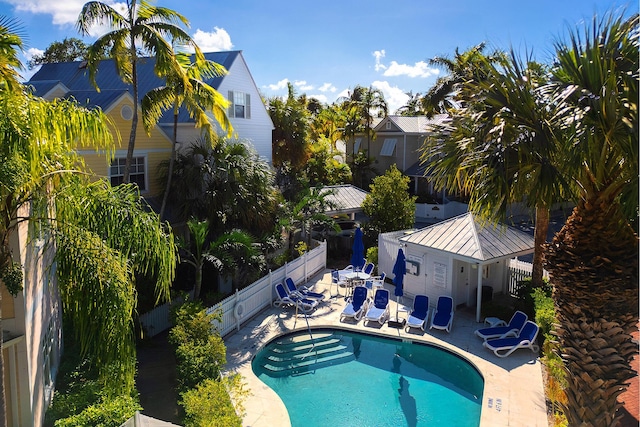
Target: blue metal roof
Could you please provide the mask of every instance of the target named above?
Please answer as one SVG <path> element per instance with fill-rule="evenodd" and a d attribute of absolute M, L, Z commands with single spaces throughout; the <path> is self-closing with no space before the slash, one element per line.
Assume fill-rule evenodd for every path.
<path fill-rule="evenodd" d="M 89 72 L 84 61 L 80 61 L 61 63 L 43 64 L 27 83 L 33 87 L 35 96 L 43 96 L 58 83 L 64 84 L 70 91 L 67 97 L 72 96 L 80 103 L 87 106 L 99 106 L 105 109 L 126 90 L 133 96 L 133 90 L 131 85 L 124 83 L 118 74 L 113 60 L 107 59 L 100 62 L 95 76 L 100 92 L 96 91 L 89 81 Z M 154 71 L 155 57 L 146 57 L 140 59 L 138 63 L 138 86 L 140 101 L 148 91 L 164 85 L 165 80 L 158 77 Z M 204 57 L 229 69 L 241 51 L 227 51 L 206 53 Z M 205 81 L 215 89 L 218 89 L 224 77 L 216 77 Z M 181 109 L 179 120 L 182 123 L 192 121 L 185 109 Z M 170 111 L 162 117 L 161 122 L 172 123 L 174 114 Z"/>

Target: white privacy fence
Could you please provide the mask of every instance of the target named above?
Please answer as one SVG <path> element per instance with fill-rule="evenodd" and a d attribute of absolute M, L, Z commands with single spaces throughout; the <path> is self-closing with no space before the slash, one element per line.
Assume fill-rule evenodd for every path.
<path fill-rule="evenodd" d="M 508 271 L 508 291 L 511 296 L 516 296 L 517 294 L 518 282 L 531 277 L 532 275 L 533 264 L 527 262 L 521 261 L 516 258 L 510 260 Z M 543 272 L 543 277 L 547 279 L 549 278 L 548 272 L 545 269 Z"/>
<path fill-rule="evenodd" d="M 247 287 L 239 291 L 213 306 L 207 309 L 207 314 L 219 311 L 221 315 L 221 320 L 216 322 L 216 326 L 223 337 L 235 329 L 239 329 L 242 323 L 246 321 L 272 303 L 275 298 L 274 285 L 289 277 L 297 284 L 305 282 L 320 271 L 326 269 L 327 249 L 327 243 L 322 241 L 319 246 L 261 278 Z M 140 322 L 143 328 L 147 332 L 147 336 L 151 337 L 171 327 L 169 319 L 170 302 L 140 316 Z"/>

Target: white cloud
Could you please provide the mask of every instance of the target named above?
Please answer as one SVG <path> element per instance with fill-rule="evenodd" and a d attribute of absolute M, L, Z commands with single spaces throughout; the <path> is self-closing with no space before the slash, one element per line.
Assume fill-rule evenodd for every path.
<path fill-rule="evenodd" d="M 327 96 L 323 94 L 312 94 L 307 96 L 309 98 L 314 98 L 321 102 L 322 103 L 326 104 L 329 102 Z"/>
<path fill-rule="evenodd" d="M 24 55 L 27 60 L 30 60 L 35 56 L 44 54 L 45 51 L 40 49 L 34 48 L 29 48 L 25 53 L 25 55 Z"/>
<path fill-rule="evenodd" d="M 53 19 L 53 24 L 58 25 L 69 25 L 75 23 L 82 8 L 85 3 L 85 0 L 68 0 L 62 1 L 40 0 L 5 0 L 3 1 L 14 6 L 16 11 L 26 12 L 38 14 L 51 14 Z"/>
<path fill-rule="evenodd" d="M 192 36 L 194 40 L 203 52 L 225 51 L 230 50 L 233 46 L 230 36 L 227 31 L 221 28 L 215 27 L 213 32 L 207 32 L 197 29 L 194 35 Z"/>
<path fill-rule="evenodd" d="M 378 71 L 386 69 L 385 65 L 381 63 L 381 59 L 385 57 L 386 53 L 384 49 L 383 50 L 375 51 L 374 50 L 373 55 L 375 58 L 375 71 Z"/>
<path fill-rule="evenodd" d="M 439 74 L 439 70 L 436 68 L 430 68 L 426 62 L 422 61 L 416 62 L 414 65 L 400 64 L 392 60 L 389 66 L 382 75 L 391 77 L 394 76 L 407 76 L 412 78 L 419 77 L 424 78 Z M 377 66 L 375 70 L 378 70 Z"/>
<path fill-rule="evenodd" d="M 405 105 L 409 99 L 409 96 L 401 89 L 396 86 L 392 86 L 386 81 L 375 81 L 371 84 L 373 88 L 378 89 L 383 92 L 386 101 L 388 105 L 389 114 L 394 114 L 396 110 Z"/>
<path fill-rule="evenodd" d="M 307 82 L 303 80 L 299 81 L 294 81 L 294 84 L 300 91 L 313 90 L 315 86 L 307 84 Z"/>
<path fill-rule="evenodd" d="M 268 88 L 273 91 L 277 91 L 279 90 L 286 89 L 289 81 L 287 78 L 286 78 L 279 81 L 275 84 L 270 84 L 266 86 Z"/>
<path fill-rule="evenodd" d="M 328 92 L 335 93 L 337 90 L 337 88 L 330 83 L 325 83 L 317 89 L 322 92 Z"/>

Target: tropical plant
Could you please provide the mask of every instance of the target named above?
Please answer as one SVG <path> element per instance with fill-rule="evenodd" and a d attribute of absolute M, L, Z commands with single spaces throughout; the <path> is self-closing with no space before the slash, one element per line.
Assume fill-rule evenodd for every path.
<path fill-rule="evenodd" d="M 216 142 L 211 142 L 209 135 L 205 135 L 177 153 L 170 195 L 170 205 L 174 208 L 177 219 L 186 220 L 191 217 L 209 220 L 213 235 L 218 235 L 226 230 L 236 228 L 246 230 L 254 236 L 261 236 L 272 231 L 280 197 L 274 185 L 274 174 L 268 163 L 259 157 L 257 153 L 250 145 L 235 141 L 227 141 L 214 136 Z M 168 162 L 163 162 L 161 172 L 166 180 Z"/>
<path fill-rule="evenodd" d="M 636 216 L 638 208 L 638 83 L 639 55 L 638 42 L 639 18 L 637 13 L 625 17 L 625 11 L 597 16 L 581 30 L 570 31 L 567 41 L 557 41 L 555 45 L 556 55 L 552 87 L 567 110 L 565 126 L 575 131 L 575 137 L 560 147 L 566 152 L 565 172 L 571 177 L 578 197 L 577 205 L 564 226 L 548 247 L 545 266 L 550 271 L 559 323 L 557 331 L 561 355 L 567 374 L 567 403 L 563 409 L 570 425 L 615 426 L 620 418 L 618 397 L 636 374 L 630 367 L 630 361 L 638 349 L 631 336 L 638 323 L 638 238 L 628 220 L 631 215 Z"/>
<path fill-rule="evenodd" d="M 233 230 L 219 235 L 215 240 L 211 241 L 210 236 L 209 222 L 192 219 L 187 222 L 191 238 L 191 243 L 182 242 L 180 245 L 188 256 L 182 260 L 195 268 L 194 300 L 199 300 L 202 284 L 204 263 L 212 265 L 219 273 L 234 276 L 237 288 L 239 281 L 250 275 L 250 271 L 259 272 L 265 266 L 265 262 L 259 250 L 254 247 L 254 241 L 248 234 L 239 230 Z"/>
<path fill-rule="evenodd" d="M 23 48 L 23 44 L 21 36 L 21 27 L 18 21 L 4 16 L 0 16 L 0 89 L 5 90 L 15 90 L 20 88 L 20 76 L 18 72 L 22 67 L 19 57 L 19 53 Z"/>
<path fill-rule="evenodd" d="M 557 147 L 567 135 L 558 121 L 558 108 L 543 91 L 548 78 L 545 68 L 529 59 L 523 61 L 513 51 L 507 56 L 503 56 L 498 67 L 495 60 L 477 58 L 474 63 L 481 69 L 482 80 L 470 80 L 457 84 L 456 100 L 460 107 L 451 111 L 451 121 L 445 126 L 440 126 L 421 148 L 423 161 L 427 162 L 427 172 L 437 187 L 453 192 L 460 191 L 469 196 L 469 210 L 480 218 L 494 222 L 505 221 L 510 204 L 523 202 L 535 211 L 534 257 L 532 278 L 535 286 L 542 286 L 543 268 L 542 264 L 543 246 L 546 242 L 551 207 L 553 203 L 563 200 L 568 185 L 563 175 L 558 157 Z"/>
<path fill-rule="evenodd" d="M 179 65 L 180 74 L 167 74 L 165 86 L 153 89 L 144 96 L 142 100 L 143 123 L 148 133 L 158 123 L 166 109 L 173 108 L 173 127 L 172 150 L 169 162 L 165 189 L 159 214 L 163 218 L 171 186 L 177 141 L 178 117 L 180 109 L 183 105 L 195 121 L 195 126 L 208 133 L 211 141 L 218 141 L 213 135 L 214 130 L 206 111 L 211 111 L 223 130 L 227 130 L 227 137 L 231 135 L 233 128 L 227 117 L 226 110 L 228 102 L 219 92 L 203 81 L 208 79 L 226 74 L 224 67 L 212 61 L 196 59 L 196 63 L 191 63 L 190 55 L 179 53 L 176 55 Z"/>
<path fill-rule="evenodd" d="M 410 196 L 408 192 L 410 179 L 399 171 L 394 164 L 382 175 L 374 178 L 369 194 L 366 195 L 362 205 L 363 212 L 370 218 L 364 227 L 365 234 L 371 239 L 376 240 L 379 233 L 407 229 L 413 227 L 415 220 L 415 196 Z"/>
<path fill-rule="evenodd" d="M 342 104 L 343 109 L 347 110 L 347 123 L 345 127 L 345 133 L 349 136 L 353 136 L 357 133 L 364 133 L 367 139 L 366 155 L 369 156 L 370 141 L 375 138 L 375 133 L 373 127 L 373 121 L 374 117 L 386 117 L 388 113 L 388 107 L 382 91 L 378 89 L 368 88 L 357 85 L 347 96 L 336 101 Z"/>
<path fill-rule="evenodd" d="M 42 54 L 34 55 L 27 63 L 28 68 L 32 69 L 41 64 L 69 62 L 84 60 L 86 59 L 88 47 L 83 41 L 77 38 L 72 37 L 70 38 L 64 38 L 62 42 L 55 41 L 48 46 Z"/>
<path fill-rule="evenodd" d="M 113 59 L 116 69 L 122 80 L 132 86 L 133 106 L 133 113 L 128 145 L 123 182 L 128 183 L 134 149 L 135 148 L 139 101 L 137 68 L 141 52 L 155 57 L 154 70 L 157 76 L 182 75 L 180 65 L 176 59 L 173 46 L 185 47 L 189 46 L 194 49 L 197 61 L 204 61 L 204 56 L 197 45 L 180 25 L 188 26 L 188 20 L 180 14 L 168 8 L 153 6 L 148 0 L 125 0 L 126 9 L 124 15 L 108 4 L 98 1 L 90 1 L 84 4 L 77 21 L 76 25 L 81 35 L 88 35 L 93 25 L 104 25 L 112 29 L 97 39 L 89 48 L 87 54 L 87 64 L 90 80 L 97 90 L 96 75 L 100 61 L 107 55 Z"/>
<path fill-rule="evenodd" d="M 459 102 L 454 99 L 460 85 L 472 81 L 481 81 L 483 78 L 483 71 L 484 67 L 478 65 L 488 60 L 489 62 L 498 61 L 502 58 L 502 53 L 498 52 L 493 53 L 485 57 L 484 52 L 487 43 L 483 42 L 462 53 L 456 47 L 453 60 L 443 56 L 435 57 L 429 60 L 429 64 L 444 69 L 448 74 L 438 78 L 432 88 L 428 90 L 422 99 L 422 110 L 429 118 L 436 114 L 446 114 L 460 106 Z"/>
<path fill-rule="evenodd" d="M 323 136 L 310 146 L 311 155 L 303 170 L 311 186 L 318 186 L 342 184 L 351 182 L 351 171 L 348 165 L 338 160 L 332 155 L 331 142 Z"/>
<path fill-rule="evenodd" d="M 268 110 L 274 124 L 273 139 L 273 165 L 278 168 L 287 163 L 296 172 L 300 170 L 309 158 L 308 140 L 310 125 L 310 113 L 306 106 L 306 97 L 297 97 L 293 85 L 288 82 L 288 95 L 286 100 L 276 97 L 269 99 Z"/>

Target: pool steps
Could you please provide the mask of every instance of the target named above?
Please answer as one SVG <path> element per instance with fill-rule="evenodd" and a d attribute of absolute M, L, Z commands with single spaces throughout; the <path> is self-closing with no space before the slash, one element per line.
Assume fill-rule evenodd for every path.
<path fill-rule="evenodd" d="M 336 338 L 330 333 L 318 333 L 313 335 L 313 340 L 307 335 L 291 337 L 286 337 L 275 342 L 279 345 L 270 349 L 261 362 L 263 368 L 280 376 L 302 374 L 333 363 L 340 363 L 352 360 L 355 356 L 348 346 L 341 344 L 340 339 Z"/>

